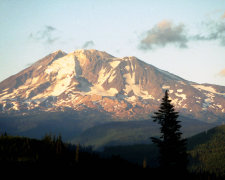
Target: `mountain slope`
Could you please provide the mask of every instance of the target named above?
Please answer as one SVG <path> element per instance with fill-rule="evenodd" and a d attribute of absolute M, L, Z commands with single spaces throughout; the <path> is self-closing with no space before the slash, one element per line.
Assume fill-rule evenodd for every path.
<path fill-rule="evenodd" d="M 84 131 L 89 128 L 112 121 L 110 115 L 105 112 L 103 117 L 101 112 L 96 111 L 92 110 L 88 110 L 90 111 L 85 111 L 86 116 L 83 115 L 83 112 L 76 111 L 56 112 L 44 112 L 28 114 L 0 114 L 0 133 L 6 132 L 12 135 L 17 135 L 35 138 L 41 139 L 45 135 L 50 133 L 53 135 L 57 135 L 61 134 L 63 139 L 66 141 L 70 140 L 81 134 Z"/>
<path fill-rule="evenodd" d="M 172 101 L 177 109 L 184 115 L 207 122 L 220 122 L 224 120 L 225 104 L 225 87 L 208 84 L 199 84 L 188 81 L 168 72 L 161 70 L 134 57 L 117 58 L 104 52 L 93 50 L 78 50 L 68 54 L 61 51 L 57 51 L 38 61 L 30 67 L 13 76 L 10 77 L 0 83 L 0 113 L 27 113 L 45 111 L 55 112 L 56 111 L 66 111 L 69 109 L 77 111 L 82 111 L 92 109 L 102 112 L 110 113 L 112 117 L 122 119 L 131 119 L 148 118 L 150 113 L 157 109 L 165 89 L 169 90 Z"/>
<path fill-rule="evenodd" d="M 143 120 L 139 121 L 115 122 L 111 122 L 99 125 L 89 128 L 83 132 L 72 141 L 74 143 L 78 143 L 78 142 L 87 146 L 91 145 L 92 146 L 97 149 L 100 149 L 106 146 L 130 145 L 133 144 L 147 144 L 151 143 L 150 137 L 156 136 L 160 136 L 159 126 L 151 120 Z M 184 137 L 189 137 L 211 128 L 216 125 L 206 123 L 193 119 L 181 116 L 179 119 L 182 123 L 181 122 L 182 128 L 181 128 Z"/>

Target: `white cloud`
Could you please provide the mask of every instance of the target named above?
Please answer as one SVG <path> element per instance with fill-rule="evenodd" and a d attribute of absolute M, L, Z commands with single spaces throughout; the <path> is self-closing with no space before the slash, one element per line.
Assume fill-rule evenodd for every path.
<path fill-rule="evenodd" d="M 223 21 L 210 21 L 212 22 L 204 23 L 203 24 L 202 28 L 204 31 L 204 35 L 203 35 L 199 33 L 191 37 L 193 39 L 191 40 L 204 41 L 211 41 L 218 40 L 220 43 L 220 45 L 225 46 L 225 22 Z"/>
<path fill-rule="evenodd" d="M 185 31 L 185 27 L 183 24 L 175 25 L 170 21 L 166 20 L 163 20 L 156 25 L 145 33 L 145 37 L 141 40 L 139 47 L 140 49 L 147 50 L 153 49 L 155 47 L 163 47 L 169 44 L 174 44 L 180 48 L 186 48 L 188 40 Z"/>

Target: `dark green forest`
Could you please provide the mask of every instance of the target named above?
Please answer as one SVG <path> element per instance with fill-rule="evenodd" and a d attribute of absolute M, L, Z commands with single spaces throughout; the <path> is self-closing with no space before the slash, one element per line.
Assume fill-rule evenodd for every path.
<path fill-rule="evenodd" d="M 107 167 L 109 168 L 116 164 L 116 168 L 128 167 L 129 168 L 138 168 L 138 166 L 123 159 L 118 156 L 113 156 L 110 158 L 101 158 L 98 153 L 92 151 L 91 147 L 84 147 L 79 145 L 73 145 L 63 142 L 61 136 L 46 135 L 42 140 L 32 139 L 24 137 L 20 137 L 10 136 L 5 133 L 0 136 L 0 162 L 1 168 L 14 168 L 29 169 L 38 168 L 42 169 L 46 168 L 67 169 L 71 168 L 73 169 L 94 168 L 92 167 L 99 168 Z"/>
<path fill-rule="evenodd" d="M 200 174 L 209 174 L 218 178 L 221 177 L 225 178 L 225 124 L 201 133 L 192 137 L 187 139 L 187 150 L 189 158 L 188 168 L 189 172 Z M 159 166 L 158 159 L 157 161 L 158 154 L 158 150 L 156 145 L 152 144 L 136 144 L 138 145 L 116 146 L 111 146 L 105 147 L 103 153 L 105 156 L 118 155 L 127 160 L 134 163 L 139 163 L 137 164 L 142 165 L 145 159 L 147 166 L 151 168 L 155 168 Z"/>
<path fill-rule="evenodd" d="M 190 168 L 189 166 L 190 171 L 195 172 L 207 172 L 216 174 L 217 176 L 221 176 L 225 177 L 225 125 L 224 125 L 217 127 L 203 133 L 197 135 L 189 139 L 189 153 L 191 157 L 190 162 Z"/>
<path fill-rule="evenodd" d="M 106 147 L 103 152 L 99 152 L 93 151 L 91 147 L 86 147 L 79 145 L 73 145 L 68 143 L 64 143 L 61 136 L 46 135 L 40 140 L 23 137 L 13 136 L 8 135 L 5 133 L 0 136 L 0 164 L 2 169 L 13 169 L 13 168 L 25 170 L 30 169 L 47 169 L 51 168 L 75 172 L 83 169 L 99 169 L 116 170 L 131 169 L 148 171 L 151 176 L 158 176 L 160 173 L 159 165 L 157 161 L 158 151 L 157 147 L 153 144 L 148 144 L 138 145 Z M 223 179 L 225 176 L 224 172 L 225 172 L 225 125 L 223 125 L 197 135 L 188 139 L 188 145 L 189 163 L 188 167 L 189 173 L 185 177 L 188 179 Z"/>

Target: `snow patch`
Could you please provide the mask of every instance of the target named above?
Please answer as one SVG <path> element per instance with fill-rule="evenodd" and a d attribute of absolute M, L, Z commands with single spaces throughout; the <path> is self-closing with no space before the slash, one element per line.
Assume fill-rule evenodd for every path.
<path fill-rule="evenodd" d="M 44 71 L 48 74 L 51 74 L 53 71 L 53 69 L 49 68 Z"/>
<path fill-rule="evenodd" d="M 13 106 L 12 108 L 17 111 L 19 110 L 18 105 L 18 103 L 16 102 L 12 102 Z"/>
<path fill-rule="evenodd" d="M 132 96 L 125 99 L 132 102 L 135 102 L 137 98 L 135 97 L 137 96 Z"/>
<path fill-rule="evenodd" d="M 221 109 L 222 109 L 222 105 L 217 104 L 216 106 Z"/>
<path fill-rule="evenodd" d="M 105 90 L 102 86 L 101 84 L 96 84 L 90 88 L 92 89 L 87 93 L 86 94 L 92 95 L 94 94 L 104 96 L 116 96 L 114 95 L 118 94 L 118 92 L 116 88 L 110 88 L 109 90 Z"/>
<path fill-rule="evenodd" d="M 179 99 L 175 98 L 176 99 L 169 98 L 175 106 L 176 107 L 181 105 L 181 101 L 180 103 Z"/>
<path fill-rule="evenodd" d="M 122 61 L 117 61 L 115 60 L 109 63 L 112 68 L 116 68 L 121 62 Z"/>
<path fill-rule="evenodd" d="M 39 82 L 39 77 L 35 77 L 31 80 L 31 84 L 35 84 Z"/>
<path fill-rule="evenodd" d="M 116 96 L 114 95 L 118 94 L 118 90 L 115 88 L 110 88 L 109 90 L 105 90 L 102 85 L 103 85 L 106 80 L 108 80 L 109 83 L 112 82 L 115 77 L 115 71 L 113 75 L 112 72 L 113 71 L 115 70 L 113 69 L 108 72 L 107 73 L 106 69 L 102 68 L 99 72 L 98 77 L 98 82 L 92 86 L 90 92 L 86 93 L 89 94 L 95 94 L 103 96 Z M 112 66 L 116 67 L 116 63 L 114 64 L 112 64 Z"/>
<path fill-rule="evenodd" d="M 177 92 L 183 92 L 183 89 L 177 89 Z"/>
<path fill-rule="evenodd" d="M 215 89 L 214 88 L 210 86 L 198 85 L 191 85 L 194 87 L 200 90 L 203 90 L 211 92 L 216 93 Z"/>
<path fill-rule="evenodd" d="M 72 78 L 75 76 L 75 66 L 74 55 L 72 54 L 65 56 L 56 60 L 50 65 L 48 67 L 45 71 L 47 73 L 57 73 L 55 82 L 52 83 L 52 87 L 51 85 L 45 92 L 38 95 L 32 98 L 32 99 L 36 99 L 42 97 L 53 96 L 57 96 L 61 94 L 66 90 L 68 89 L 68 87 L 71 83 Z"/>
<path fill-rule="evenodd" d="M 184 100 L 186 100 L 187 99 L 186 94 L 181 94 L 175 93 L 176 96 L 180 97 Z"/>
<path fill-rule="evenodd" d="M 116 73 L 115 72 L 109 77 L 108 82 L 111 83 L 116 76 Z"/>
<path fill-rule="evenodd" d="M 126 68 L 125 69 L 128 71 L 130 71 L 130 66 L 128 65 L 124 67 Z"/>
<path fill-rule="evenodd" d="M 207 97 L 204 101 L 202 105 L 202 110 L 205 110 L 203 111 L 207 110 L 208 107 L 214 107 L 210 105 L 212 104 L 211 103 L 215 102 L 214 101 L 213 97 L 214 98 L 215 97 L 213 93 L 204 93 Z"/>
<path fill-rule="evenodd" d="M 110 95 L 115 96 L 118 92 L 119 91 L 115 88 L 109 88 L 111 89 L 107 90 L 107 93 L 112 94 Z"/>
<path fill-rule="evenodd" d="M 1 92 L 0 96 L 7 94 L 8 92 L 7 91 L 2 93 Z"/>
<path fill-rule="evenodd" d="M 4 92 L 9 90 L 9 88 L 8 88 L 7 88 L 2 91 Z"/>
<path fill-rule="evenodd" d="M 110 77 L 111 73 L 109 72 L 110 73 L 106 73 L 106 69 L 102 69 L 100 70 L 98 75 L 99 75 L 98 79 L 98 83 L 96 84 L 101 84 L 101 85 Z"/>
<path fill-rule="evenodd" d="M 73 56 L 75 55 L 80 64 L 81 68 L 82 67 L 88 62 L 89 62 L 89 61 L 84 53 L 86 51 L 82 49 L 81 50 L 77 50 L 73 53 L 70 54 Z"/>
<path fill-rule="evenodd" d="M 144 90 L 141 91 L 142 95 L 141 97 L 144 99 L 154 99 L 152 100 L 156 99 L 151 95 L 147 92 L 149 91 L 142 91 Z"/>
<path fill-rule="evenodd" d="M 178 81 L 180 84 L 185 85 L 187 85 L 182 81 Z"/>
<path fill-rule="evenodd" d="M 208 91 L 208 92 L 216 94 L 225 96 L 225 93 L 220 93 L 215 90 L 212 86 L 197 85 L 192 85 L 193 87 L 201 91 L 201 90 Z"/>
<path fill-rule="evenodd" d="M 147 92 L 149 91 L 146 91 L 142 90 L 142 88 L 140 84 L 135 84 L 135 72 L 131 73 L 128 73 L 123 75 L 124 79 L 125 77 L 126 83 L 124 91 L 125 91 L 127 95 L 130 91 L 133 91 L 136 96 L 139 96 L 143 98 L 144 99 L 154 99 L 154 97 Z"/>
<path fill-rule="evenodd" d="M 162 89 L 170 89 L 170 86 L 166 85 L 164 85 L 163 84 Z"/>
<path fill-rule="evenodd" d="M 181 107 L 181 106 L 183 102 L 183 101 L 187 99 L 186 94 L 181 94 L 175 93 L 176 96 L 181 98 L 174 98 L 174 99 L 170 97 L 169 98 L 171 101 L 172 99 L 172 103 L 176 106 L 174 107 Z M 185 104 L 184 103 L 183 108 L 187 108 L 187 104 Z"/>
<path fill-rule="evenodd" d="M 205 99 L 204 103 L 202 104 L 202 108 L 203 110 L 207 110 L 207 109 L 210 105 L 212 103 L 211 99 L 207 98 L 209 99 Z"/>
<path fill-rule="evenodd" d="M 65 75 L 75 74 L 74 69 L 75 71 L 75 64 L 74 57 L 73 55 L 70 55 L 63 57 L 56 60 L 49 66 L 47 70 L 50 70 L 52 72 L 57 72 L 57 79 L 60 79 L 65 77 Z"/>

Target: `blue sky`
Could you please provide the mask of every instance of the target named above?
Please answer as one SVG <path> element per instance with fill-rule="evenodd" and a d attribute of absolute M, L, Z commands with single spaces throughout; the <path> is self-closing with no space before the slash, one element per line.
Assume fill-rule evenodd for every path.
<path fill-rule="evenodd" d="M 200 83 L 209 83 L 225 85 L 225 0 L 219 0 L 152 0 L 77 0 L 0 0 L 0 81 L 24 69 L 34 62 L 40 59 L 50 53 L 60 49 L 68 53 L 81 48 L 94 49 L 105 51 L 117 57 L 130 56 L 135 56 L 140 59 L 161 69 L 166 70 L 188 80 Z"/>

